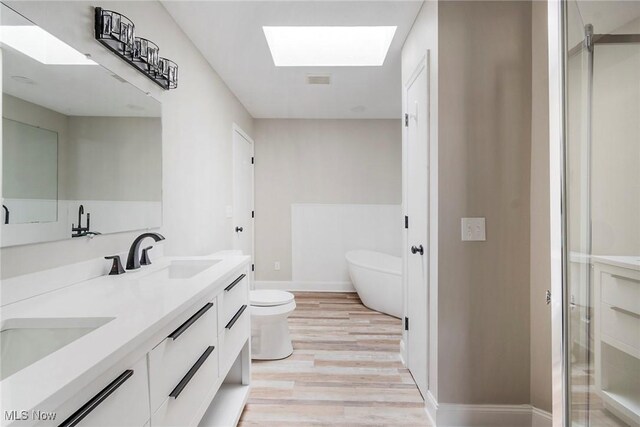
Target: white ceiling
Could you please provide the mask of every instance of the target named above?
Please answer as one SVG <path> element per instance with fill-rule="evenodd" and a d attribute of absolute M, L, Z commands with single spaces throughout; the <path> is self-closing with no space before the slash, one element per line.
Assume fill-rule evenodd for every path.
<path fill-rule="evenodd" d="M 423 1 L 164 1 L 163 5 L 254 118 L 399 118 L 401 114 L 401 94 L 400 55 L 403 44 Z M 321 26 L 398 26 L 383 67 L 275 67 L 261 26 Z M 322 74 L 331 73 L 331 85 L 307 85 L 306 80 L 307 74 Z"/>

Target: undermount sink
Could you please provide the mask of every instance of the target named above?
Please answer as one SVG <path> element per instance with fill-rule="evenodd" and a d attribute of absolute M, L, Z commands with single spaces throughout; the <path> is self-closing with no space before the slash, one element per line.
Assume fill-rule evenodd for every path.
<path fill-rule="evenodd" d="M 78 339 L 114 319 L 112 318 L 16 318 L 3 320 L 0 332 L 0 381 L 4 379 Z"/>
<path fill-rule="evenodd" d="M 154 280 L 164 280 L 189 279 L 218 263 L 221 260 L 175 260 L 165 267 L 157 271 L 144 276 L 145 280 L 151 279 Z"/>

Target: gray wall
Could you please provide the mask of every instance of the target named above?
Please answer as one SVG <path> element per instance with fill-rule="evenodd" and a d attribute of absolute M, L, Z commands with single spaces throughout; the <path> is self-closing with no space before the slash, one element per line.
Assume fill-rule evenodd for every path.
<path fill-rule="evenodd" d="M 547 4 L 543 1 L 533 1 L 532 6 L 532 99 L 531 168 L 531 182 L 530 267 L 530 314 L 531 368 L 530 372 L 531 390 L 531 405 L 551 413 L 552 407 L 551 322 L 551 312 L 544 299 L 545 291 L 551 287 L 550 256 L 550 210 L 549 155 L 548 66 L 547 25 Z"/>
<path fill-rule="evenodd" d="M 41 199 L 56 200 L 58 191 L 58 148 L 58 132 L 3 118 L 2 129 L 2 161 L 3 183 L 2 194 L 4 198 L 23 199 Z"/>
<path fill-rule="evenodd" d="M 163 224 L 161 231 L 167 238 L 165 245 L 165 254 L 195 255 L 204 254 L 231 247 L 232 228 L 231 220 L 225 217 L 225 205 L 232 205 L 232 123 L 236 122 L 243 130 L 251 135 L 253 130 L 253 120 L 246 110 L 176 24 L 159 2 L 90 2 L 72 1 L 62 2 L 46 1 L 32 2 L 10 1 L 9 5 L 79 51 L 91 54 L 94 60 L 161 100 L 163 115 L 163 171 Z M 159 45 L 163 54 L 175 61 L 180 67 L 179 88 L 166 93 L 131 67 L 112 54 L 93 39 L 93 6 L 100 6 L 122 12 L 136 23 L 136 29 Z M 96 237 L 92 240 L 81 239 L 0 249 L 3 278 L 90 259 L 126 250 L 137 232 Z M 39 259 L 37 265 L 32 264 L 31 259 Z"/>
<path fill-rule="evenodd" d="M 291 281 L 291 204 L 296 203 L 379 204 L 401 204 L 401 120 L 347 120 L 257 119 L 255 123 L 255 210 L 256 280 Z M 275 261 L 281 262 L 281 270 L 275 271 L 273 267 Z"/>
<path fill-rule="evenodd" d="M 530 220 L 531 126 L 532 2 L 453 2 L 441 1 L 425 3 L 403 48 L 403 84 L 407 80 L 426 51 L 430 48 L 431 130 L 431 154 L 438 158 L 436 188 L 438 212 L 430 212 L 432 229 L 438 240 L 437 266 L 431 265 L 431 283 L 437 283 L 437 289 L 430 289 L 431 302 L 435 301 L 438 319 L 431 318 L 431 337 L 436 336 L 437 355 L 430 354 L 430 388 L 438 403 L 484 404 L 526 404 L 531 402 L 530 372 Z M 487 221 L 487 242 L 460 242 L 460 217 L 483 216 Z"/>
<path fill-rule="evenodd" d="M 69 119 L 68 180 L 66 184 L 69 199 L 76 200 L 162 201 L 162 130 L 160 118 L 130 117 L 85 117 L 71 116 Z"/>
<path fill-rule="evenodd" d="M 52 110 L 43 107 L 3 93 L 2 96 L 2 117 L 53 131 L 57 133 L 58 139 L 57 149 L 58 163 L 58 198 L 64 198 L 66 195 L 63 183 L 66 178 L 66 172 L 68 169 L 66 161 L 68 142 L 68 117 Z M 13 196 L 3 194 L 3 197 L 11 197 Z"/>
<path fill-rule="evenodd" d="M 521 404 L 530 402 L 529 341 L 529 256 L 531 101 L 531 2 L 440 2 L 439 13 L 439 181 L 446 190 L 439 199 L 439 379 L 439 401 L 450 403 L 489 404 Z M 473 243 L 460 241 L 460 217 L 485 216 L 487 223 L 487 242 Z"/>

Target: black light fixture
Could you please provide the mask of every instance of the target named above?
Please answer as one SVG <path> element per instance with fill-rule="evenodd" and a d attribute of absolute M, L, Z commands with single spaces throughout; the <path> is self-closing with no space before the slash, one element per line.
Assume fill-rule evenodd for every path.
<path fill-rule="evenodd" d="M 167 90 L 177 88 L 178 74 L 178 65 L 171 60 L 159 56 L 159 47 L 151 41 L 135 35 L 135 27 L 132 21 L 125 16 L 116 12 L 95 7 L 95 38 L 102 44 L 121 58 L 133 66 L 161 87 Z"/>

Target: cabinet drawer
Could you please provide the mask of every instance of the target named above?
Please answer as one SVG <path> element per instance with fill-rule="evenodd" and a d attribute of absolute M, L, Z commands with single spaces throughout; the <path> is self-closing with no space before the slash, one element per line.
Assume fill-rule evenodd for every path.
<path fill-rule="evenodd" d="M 174 388 L 191 368 L 207 347 L 217 345 L 217 308 L 215 303 L 210 302 L 194 311 L 193 315 L 149 353 L 149 377 L 151 410 L 155 411 L 167 398 Z"/>
<path fill-rule="evenodd" d="M 178 386 L 171 391 L 172 396 L 167 398 L 153 415 L 151 421 L 151 427 L 168 426 L 192 426 L 197 424 L 205 408 L 200 412 L 201 407 L 210 403 L 206 401 L 210 391 L 218 379 L 218 350 L 216 346 L 207 354 L 208 349 L 198 357 L 198 361 L 204 358 L 199 368 L 194 364 L 187 375 L 178 384 L 183 387 L 177 391 Z"/>
<path fill-rule="evenodd" d="M 241 274 L 228 285 L 218 296 L 218 303 L 220 308 L 218 322 L 218 330 L 220 333 L 242 305 L 248 305 L 249 295 L 249 282 L 248 278 L 245 274 Z"/>
<path fill-rule="evenodd" d="M 637 355 L 640 350 L 640 314 L 628 311 L 617 306 L 613 306 L 606 304 L 602 304 L 601 322 L 602 320 L 601 331 L 603 335 L 610 337 L 627 346 L 631 347 L 631 349 L 621 349 L 628 352 L 630 350 Z"/>
<path fill-rule="evenodd" d="M 636 313 L 640 313 L 640 280 L 630 277 L 603 272 L 601 276 L 602 285 L 601 294 L 602 301 L 613 306 L 616 306 Z"/>
<path fill-rule="evenodd" d="M 106 380 L 99 392 L 85 390 L 80 392 L 72 401 L 81 402 L 79 407 L 71 408 L 71 414 L 61 423 L 56 422 L 60 427 L 83 426 L 99 427 L 132 426 L 140 427 L 144 425 L 149 418 L 148 401 L 149 403 L 146 357 L 143 357 L 130 368 L 125 370 L 120 374 Z M 60 413 L 65 413 L 68 408 L 64 408 Z"/>
<path fill-rule="evenodd" d="M 247 305 L 242 305 L 225 325 L 218 338 L 221 353 L 220 358 L 220 370 L 223 374 L 230 368 L 244 344 L 250 335 L 250 307 Z"/>

